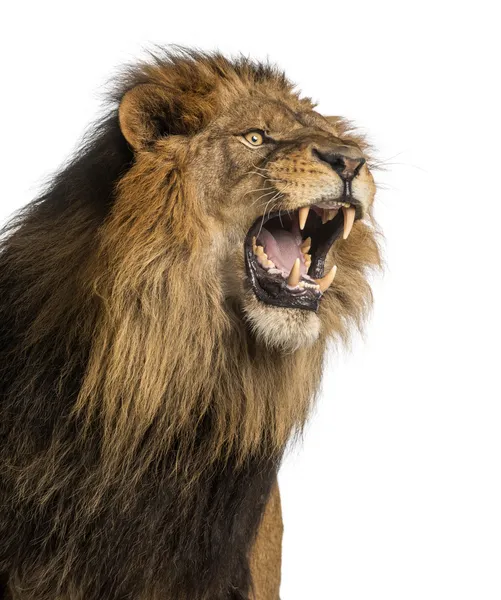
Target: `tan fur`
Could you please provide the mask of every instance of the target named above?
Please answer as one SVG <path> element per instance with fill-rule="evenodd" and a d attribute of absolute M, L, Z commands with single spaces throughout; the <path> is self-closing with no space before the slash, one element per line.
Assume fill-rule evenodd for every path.
<path fill-rule="evenodd" d="M 273 489 L 261 522 L 257 538 L 254 545 L 251 557 L 251 568 L 253 579 L 253 593 L 252 600 L 278 600 L 281 580 L 281 560 L 283 526 L 279 488 L 277 483 Z"/>

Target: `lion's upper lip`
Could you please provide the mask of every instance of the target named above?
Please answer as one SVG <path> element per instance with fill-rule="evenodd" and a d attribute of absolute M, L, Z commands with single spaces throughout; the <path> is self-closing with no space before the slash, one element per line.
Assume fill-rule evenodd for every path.
<path fill-rule="evenodd" d="M 255 292 L 262 300 L 275 305 L 316 310 L 321 296 L 333 282 L 336 270 L 335 266 L 324 274 L 326 255 L 335 240 L 342 235 L 345 240 L 350 233 L 356 216 L 356 208 L 344 198 L 334 200 L 325 198 L 314 204 L 304 206 L 294 211 L 281 211 L 260 217 L 250 229 L 246 239 L 246 259 L 247 271 Z"/>

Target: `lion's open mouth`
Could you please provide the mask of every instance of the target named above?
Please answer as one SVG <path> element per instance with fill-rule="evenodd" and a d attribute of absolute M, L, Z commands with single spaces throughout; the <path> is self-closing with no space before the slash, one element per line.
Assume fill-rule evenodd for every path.
<path fill-rule="evenodd" d="M 357 208 L 349 202 L 332 201 L 301 208 L 295 211 L 277 212 L 260 217 L 249 230 L 245 243 L 246 268 L 253 289 L 257 297 L 265 303 L 288 308 L 299 308 L 316 311 L 321 297 L 334 280 L 335 268 L 324 274 L 325 258 L 332 245 L 341 234 L 346 239 L 350 232 L 357 214 Z"/>

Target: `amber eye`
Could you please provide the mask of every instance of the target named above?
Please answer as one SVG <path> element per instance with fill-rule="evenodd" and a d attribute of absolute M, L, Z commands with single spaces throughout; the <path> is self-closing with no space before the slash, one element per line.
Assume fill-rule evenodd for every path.
<path fill-rule="evenodd" d="M 264 142 L 264 136 L 262 132 L 258 131 L 251 131 L 243 135 L 244 139 L 250 144 L 253 146 L 261 146 Z"/>

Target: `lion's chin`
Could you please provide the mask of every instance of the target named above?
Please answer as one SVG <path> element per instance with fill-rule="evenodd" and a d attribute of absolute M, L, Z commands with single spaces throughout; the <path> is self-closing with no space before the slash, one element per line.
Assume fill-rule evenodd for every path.
<path fill-rule="evenodd" d="M 283 308 L 267 304 L 261 301 L 251 292 L 246 297 L 243 308 L 250 328 L 257 341 L 271 349 L 277 350 L 287 353 L 293 352 L 303 347 L 311 346 L 319 338 L 321 325 L 320 320 L 316 313 L 308 310 Z"/>

